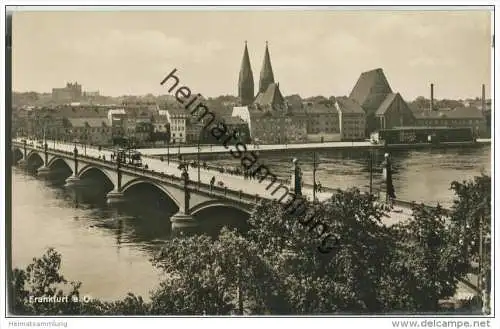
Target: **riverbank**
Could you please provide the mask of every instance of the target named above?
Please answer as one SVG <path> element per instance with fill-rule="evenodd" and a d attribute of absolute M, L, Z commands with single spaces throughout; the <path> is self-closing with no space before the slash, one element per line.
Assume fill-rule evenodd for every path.
<path fill-rule="evenodd" d="M 451 148 L 478 147 L 487 146 L 491 144 L 491 139 L 479 139 L 475 142 L 451 142 L 436 144 L 423 143 L 415 144 L 393 144 L 386 146 L 382 144 L 373 144 L 367 141 L 357 142 L 335 142 L 315 143 L 293 144 L 280 144 L 258 145 L 250 144 L 246 145 L 247 150 L 262 153 L 289 151 L 299 151 L 304 150 L 325 151 L 334 149 L 339 150 L 359 150 L 382 149 L 404 149 L 408 150 L 427 149 L 442 149 Z M 150 156 L 171 155 L 176 155 L 180 154 L 184 155 L 209 154 L 218 154 L 227 153 L 230 148 L 226 148 L 221 145 L 214 146 L 212 145 L 200 145 L 198 150 L 198 146 L 172 146 L 168 148 L 143 148 L 139 149 L 141 154 Z"/>

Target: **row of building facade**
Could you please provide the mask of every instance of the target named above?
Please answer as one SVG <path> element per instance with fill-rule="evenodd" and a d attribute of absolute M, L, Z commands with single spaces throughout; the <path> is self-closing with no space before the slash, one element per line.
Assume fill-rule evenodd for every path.
<path fill-rule="evenodd" d="M 382 69 L 378 68 L 361 74 L 348 97 L 341 97 L 319 103 L 311 103 L 291 104 L 286 102 L 280 90 L 279 83 L 275 82 L 267 42 L 259 81 L 258 92 L 254 96 L 254 81 L 246 42 L 238 82 L 238 93 L 240 105 L 233 108 L 232 115 L 240 118 L 247 122 L 253 139 L 266 143 L 329 141 L 362 140 L 369 137 L 371 133 L 379 130 L 413 126 L 426 127 L 470 127 L 476 136 L 487 135 L 489 131 L 484 107 L 480 110 L 475 106 L 466 106 L 453 109 L 440 109 L 432 108 L 427 111 L 414 113 L 399 93 L 392 90 Z"/>
<path fill-rule="evenodd" d="M 196 144 L 217 143 L 218 141 L 212 137 L 209 130 L 204 129 L 204 125 L 184 109 L 174 107 L 170 108 L 160 107 L 159 111 L 141 105 L 127 106 L 78 106 L 65 105 L 53 107 L 20 109 L 13 110 L 12 127 L 13 136 L 31 136 L 42 138 L 61 140 L 98 145 L 112 145 L 127 140 L 138 146 L 157 144 Z M 226 124 L 229 131 L 237 130 L 241 132 L 243 142 L 249 142 L 249 136 L 248 125 L 239 118 L 228 116 L 217 119 Z"/>
<path fill-rule="evenodd" d="M 382 69 L 378 68 L 361 74 L 348 97 L 333 97 L 316 102 L 296 101 L 292 103 L 285 100 L 278 84 L 275 80 L 268 46 L 266 42 L 263 64 L 259 79 L 258 92 L 254 92 L 254 80 L 247 47 L 245 43 L 238 84 L 239 104 L 225 108 L 209 108 L 212 112 L 217 113 L 217 121 L 225 123 L 229 131 L 236 130 L 241 141 L 265 144 L 303 143 L 307 142 L 364 140 L 377 130 L 401 127 L 471 127 L 477 136 L 486 135 L 489 131 L 484 109 L 480 110 L 473 104 L 452 109 L 433 109 L 433 90 L 431 86 L 431 105 L 429 109 L 418 112 L 412 111 L 401 95 L 392 90 Z M 13 126 L 20 134 L 39 135 L 43 132 L 51 138 L 80 140 L 103 145 L 111 144 L 117 139 L 129 139 L 138 144 L 153 143 L 187 144 L 218 142 L 190 112 L 175 105 L 126 103 L 119 106 L 96 106 L 62 105 L 51 108 L 35 109 L 14 111 Z M 64 90 L 54 89 L 53 94 L 58 97 L 75 99 L 82 95 L 81 85 L 76 83 L 65 86 Z"/>

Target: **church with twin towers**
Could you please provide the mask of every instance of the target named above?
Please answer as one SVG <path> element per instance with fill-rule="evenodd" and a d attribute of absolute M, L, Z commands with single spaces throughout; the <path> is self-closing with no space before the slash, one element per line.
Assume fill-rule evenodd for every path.
<path fill-rule="evenodd" d="M 280 90 L 279 83 L 276 82 L 272 68 L 268 42 L 266 40 L 263 62 L 259 77 L 258 89 L 256 93 L 253 73 L 250 62 L 247 42 L 245 41 L 243 56 L 238 81 L 238 94 L 240 105 L 233 108 L 232 116 L 239 117 L 248 123 L 250 133 L 254 142 L 267 143 L 299 143 L 307 141 L 307 116 L 301 107 L 292 108 L 285 100 Z"/>
<path fill-rule="evenodd" d="M 309 101 L 294 97 L 288 98 L 289 102 L 284 98 L 279 85 L 276 81 L 272 66 L 268 42 L 266 40 L 263 60 L 259 78 L 257 91 L 254 81 L 254 77 L 250 61 L 247 42 L 245 42 L 238 82 L 238 92 L 239 104 L 232 109 L 232 117 L 239 117 L 248 124 L 251 138 L 254 142 L 266 144 L 277 144 L 315 142 L 363 140 L 373 132 L 379 129 L 389 129 L 393 127 L 410 126 L 417 124 L 414 115 L 400 94 L 393 91 L 382 69 L 378 68 L 361 73 L 349 96 L 333 97 L 318 101 Z"/>

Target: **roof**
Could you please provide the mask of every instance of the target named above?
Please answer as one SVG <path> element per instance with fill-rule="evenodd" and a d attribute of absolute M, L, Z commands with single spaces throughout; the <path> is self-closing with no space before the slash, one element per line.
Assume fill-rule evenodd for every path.
<path fill-rule="evenodd" d="M 244 52 L 242 62 L 239 75 L 239 81 L 238 83 L 239 87 L 240 87 L 247 84 L 253 87 L 254 83 L 253 77 L 253 73 L 251 67 L 248 51 L 247 45 L 245 41 L 245 45 Z M 253 94 L 253 90 L 252 88 L 252 92 Z"/>
<path fill-rule="evenodd" d="M 384 114 L 394 101 L 397 97 L 400 94 L 393 93 L 391 93 L 387 95 L 385 99 L 379 107 L 376 112 L 376 115 L 379 115 Z"/>
<path fill-rule="evenodd" d="M 266 41 L 266 45 L 264 57 L 262 68 L 260 73 L 259 86 L 259 93 L 262 93 L 266 91 L 269 87 L 269 85 L 274 83 L 274 76 L 271 64 L 269 51 L 267 42 Z"/>
<path fill-rule="evenodd" d="M 333 103 L 332 104 L 318 103 L 314 103 L 312 104 L 306 104 L 304 107 L 306 113 L 331 113 L 336 114 L 338 113 L 337 109 Z"/>
<path fill-rule="evenodd" d="M 373 70 L 362 73 L 358 79 L 349 96 L 349 98 L 353 99 L 364 108 L 366 107 L 371 108 L 378 108 L 386 97 L 386 95 L 392 93 L 392 90 L 381 67 Z"/>
<path fill-rule="evenodd" d="M 152 113 L 151 111 L 144 107 L 127 107 L 126 106 L 125 111 L 128 116 L 135 117 L 150 117 Z"/>
<path fill-rule="evenodd" d="M 348 113 L 363 113 L 364 115 L 365 111 L 363 109 L 354 99 L 346 97 L 337 97 L 336 100 L 339 108 L 341 112 Z"/>
<path fill-rule="evenodd" d="M 69 121 L 73 127 L 86 127 L 87 125 L 90 127 L 98 127 L 107 126 L 107 120 L 100 118 L 68 118 Z"/>
<path fill-rule="evenodd" d="M 182 116 L 180 115 L 187 116 L 191 116 L 190 111 L 187 110 L 183 108 L 179 108 L 175 107 L 176 108 L 171 108 L 167 109 L 169 115 L 174 116 Z"/>
<path fill-rule="evenodd" d="M 233 111 L 235 110 L 239 111 L 240 110 L 248 110 L 249 107 L 247 106 L 235 106 L 234 108 L 233 106 Z"/>
<path fill-rule="evenodd" d="M 125 109 L 121 108 L 119 109 L 112 109 L 108 110 L 108 114 L 126 114 L 126 113 Z"/>
<path fill-rule="evenodd" d="M 109 108 L 100 106 L 60 106 L 55 108 L 60 114 L 62 116 L 70 118 L 70 117 L 77 118 L 88 117 L 86 118 L 92 117 L 96 118 L 97 117 L 107 117 Z"/>
<path fill-rule="evenodd" d="M 242 119 L 239 117 L 227 116 L 229 117 L 225 117 L 221 118 L 221 122 L 222 121 L 227 125 L 233 125 L 246 124 L 246 122 Z"/>
<path fill-rule="evenodd" d="M 275 83 L 271 83 L 268 87 L 265 92 L 258 94 L 254 102 L 256 104 L 263 106 L 269 106 L 274 109 L 281 107 L 279 106 L 284 106 L 285 102 L 284 103 L 284 98 L 279 89 L 279 84 Z"/>
<path fill-rule="evenodd" d="M 168 121 L 166 116 L 162 115 L 153 115 L 153 121 L 156 123 L 166 123 Z"/>
<path fill-rule="evenodd" d="M 461 119 L 482 119 L 485 117 L 482 113 L 478 108 L 474 107 L 459 107 L 452 110 L 425 111 L 423 112 L 415 113 L 415 117 L 418 119 Z"/>

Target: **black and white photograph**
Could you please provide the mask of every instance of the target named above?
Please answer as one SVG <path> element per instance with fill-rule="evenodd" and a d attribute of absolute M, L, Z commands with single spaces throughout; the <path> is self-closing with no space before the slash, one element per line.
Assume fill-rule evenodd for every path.
<path fill-rule="evenodd" d="M 5 262 L 6 324 L 10 327 L 65 327 L 76 317 L 327 317 L 336 318 L 388 317 L 379 328 L 417 327 L 494 328 L 494 229 L 492 196 L 494 120 L 494 6 L 457 7 L 267 6 L 206 6 L 148 7 L 38 7 L 6 6 L 5 174 Z"/>

